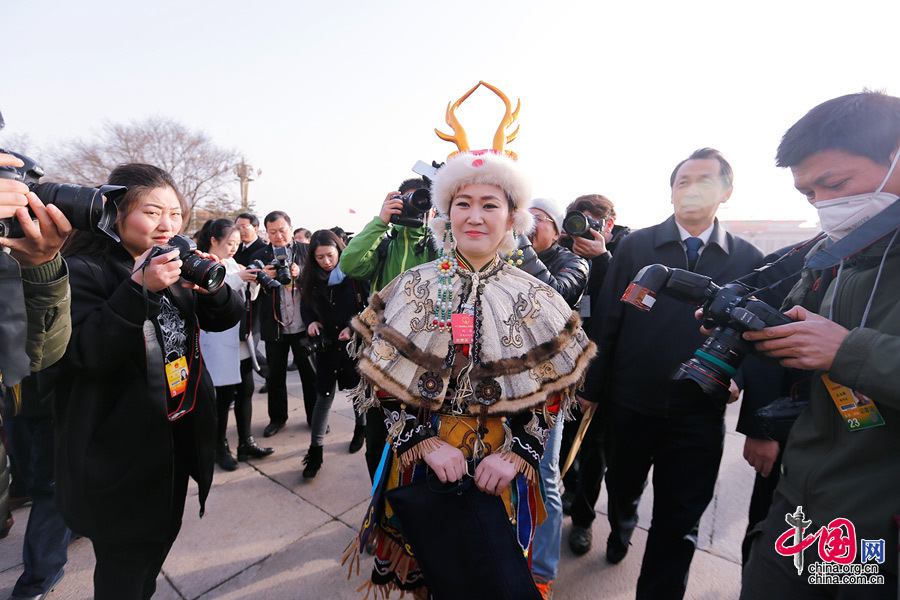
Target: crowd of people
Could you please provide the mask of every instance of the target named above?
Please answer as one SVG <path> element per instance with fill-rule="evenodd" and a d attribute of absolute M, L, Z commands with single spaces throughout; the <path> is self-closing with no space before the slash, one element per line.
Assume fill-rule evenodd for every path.
<path fill-rule="evenodd" d="M 3 420 L 2 486 L 3 538 L 13 524 L 12 507 L 32 502 L 22 552 L 24 569 L 11 598 L 44 598 L 62 579 L 70 538 L 89 537 L 95 556 L 95 599 L 148 599 L 181 526 L 189 479 L 196 481 L 202 517 L 217 465 L 227 472 L 279 450 L 258 444 L 250 428 L 255 373 L 264 379 L 269 422 L 259 434 L 271 440 L 289 421 L 288 372 L 298 372 L 310 441 L 297 482 L 320 477 L 331 408 L 338 389 L 351 396 L 357 415 L 349 453 L 363 450 L 373 492 L 364 521 L 344 561 L 373 560 L 361 592 L 422 598 L 551 598 L 558 575 L 564 515 L 572 516 L 567 543 L 577 557 L 591 550 L 595 506 L 605 480 L 609 500 L 606 560 L 614 566 L 629 554 L 639 505 L 652 468 L 653 512 L 635 591 L 637 599 L 684 598 L 702 515 L 713 497 L 724 444 L 726 405 L 742 397 L 738 430 L 745 435 L 744 458 L 757 472 L 744 545 L 741 599 L 897 597 L 900 413 L 900 305 L 890 291 L 900 286 L 900 172 L 900 99 L 869 91 L 831 99 L 815 107 L 784 134 L 776 164 L 791 169 L 796 187 L 819 211 L 822 235 L 768 255 L 721 227 L 715 212 L 734 192 L 734 169 L 718 150 L 703 147 L 676 163 L 669 177 L 673 214 L 660 224 L 634 231 L 620 224 L 614 203 L 601 194 L 583 194 L 566 205 L 531 195 L 529 177 L 502 146 L 479 152 L 463 146 L 430 176 L 407 180 L 386 195 L 378 214 L 351 238 L 339 227 L 314 231 L 294 227 L 287 212 L 245 213 L 204 223 L 187 253 L 179 241 L 187 206 L 171 175 L 154 165 L 126 164 L 113 169 L 106 184 L 127 188 L 114 202 L 118 218 L 109 231 L 75 228 L 57 205 L 43 203 L 21 180 L 0 177 L 0 218 L 19 221 L 23 237 L 0 237 L 0 392 Z M 867 585 L 813 578 L 813 564 L 876 563 L 878 579 Z M 791 322 L 752 324 L 739 312 L 751 296 L 785 313 Z M 431 211 L 409 220 L 408 196 L 421 189 L 430 192 Z M 730 281 L 746 292 L 721 310 L 713 301 Z M 225 435 L 232 406 L 238 435 L 234 454 Z M 773 426 L 764 411 L 778 404 L 789 416 Z M 23 161 L 0 153 L 0 167 L 13 174 Z M 641 287 L 650 269 L 664 277 Z"/>

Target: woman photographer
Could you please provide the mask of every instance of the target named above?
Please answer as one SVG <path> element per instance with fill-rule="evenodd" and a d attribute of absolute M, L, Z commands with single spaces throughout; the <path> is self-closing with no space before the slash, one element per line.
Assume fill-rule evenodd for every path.
<path fill-rule="evenodd" d="M 216 391 L 217 413 L 216 461 L 225 471 L 232 471 L 238 468 L 238 461 L 270 456 L 275 449 L 259 447 L 250 433 L 250 424 L 252 416 L 252 396 L 254 389 L 252 352 L 247 341 L 240 339 L 240 324 L 222 332 L 200 331 L 200 346 Z M 216 256 L 226 268 L 225 281 L 240 298 L 250 302 L 256 299 L 259 289 L 256 277 L 257 270 L 248 270 L 232 258 L 240 244 L 240 232 L 230 219 L 217 219 L 206 222 L 197 234 L 198 249 Z M 233 401 L 238 435 L 237 462 L 232 455 L 226 438 L 228 413 Z"/>
<path fill-rule="evenodd" d="M 346 346 L 351 334 L 349 324 L 351 319 L 363 309 L 368 296 L 369 283 L 344 276 L 338 264 L 345 243 L 331 230 L 318 230 L 311 237 L 306 266 L 303 271 L 301 286 L 301 315 L 315 348 L 316 380 L 317 397 L 313 412 L 311 445 L 304 461 L 303 478 L 308 479 L 315 477 L 322 464 L 324 439 L 328 424 L 328 418 L 336 387 L 342 390 L 354 387 L 359 381 L 354 362 L 347 353 Z M 357 415 L 349 451 L 353 454 L 362 448 L 365 435 L 364 415 Z"/>
<path fill-rule="evenodd" d="M 91 539 L 96 559 L 94 582 L 96 600 L 150 599 L 156 587 L 156 577 L 181 527 L 189 476 L 198 482 L 201 517 L 212 482 L 215 441 L 215 391 L 199 350 L 199 330 L 224 331 L 238 323 L 242 312 L 241 299 L 225 284 L 212 293 L 182 279 L 180 252 L 174 249 L 146 260 L 154 246 L 166 246 L 180 230 L 187 207 L 170 174 L 146 163 L 118 166 L 110 175 L 109 184 L 127 186 L 128 192 L 117 201 L 118 217 L 115 228 L 121 243 L 85 231 L 74 234 L 63 249 L 70 271 L 73 328 L 56 396 L 56 494 L 63 516 L 72 530 Z"/>
<path fill-rule="evenodd" d="M 530 186 L 513 159 L 498 152 L 455 153 L 438 172 L 432 184 L 432 202 L 439 216 L 431 221 L 436 240 L 444 240 L 439 259 L 402 273 L 371 298 L 370 305 L 351 325 L 363 344 L 359 351 L 359 371 L 365 381 L 354 397 L 358 412 L 379 405 L 383 410 L 391 444 L 359 537 L 344 557 L 353 560 L 364 546 L 375 545 L 375 560 L 369 583 L 359 588 L 386 598 L 392 590 L 412 591 L 415 598 L 427 598 L 432 585 L 447 597 L 498 597 L 485 592 L 493 582 L 512 576 L 499 570 L 474 578 L 459 565 L 491 564 L 482 544 L 459 541 L 476 527 L 457 514 L 438 515 L 461 535 L 429 538 L 427 546 L 413 545 L 407 535 L 428 529 L 408 522 L 406 530 L 389 498 L 391 491 L 424 480 L 430 470 L 443 484 L 472 477 L 476 494 L 499 496 L 517 540 L 504 546 L 511 555 L 529 556 L 534 529 L 544 516 L 539 470 L 542 450 L 557 415 L 574 407 L 573 391 L 579 386 L 595 348 L 579 326 L 579 318 L 554 290 L 512 265 L 516 259 L 516 231 L 527 232 L 532 226 Z M 442 557 L 429 564 L 421 557 L 430 548 Z M 445 589 L 461 583 L 470 586 L 465 593 Z M 426 572 L 455 581 L 429 581 Z M 406 514 L 427 514 L 427 505 Z M 532 586 L 529 575 L 523 585 Z"/>

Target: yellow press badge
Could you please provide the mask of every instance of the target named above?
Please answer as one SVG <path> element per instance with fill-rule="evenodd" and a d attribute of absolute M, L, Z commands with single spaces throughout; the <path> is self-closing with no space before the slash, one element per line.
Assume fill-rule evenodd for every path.
<path fill-rule="evenodd" d="M 827 374 L 823 374 L 822 379 L 837 408 L 851 431 L 859 430 L 884 424 L 884 420 L 873 401 L 866 396 L 843 385 L 837 384 L 831 381 Z"/>
<path fill-rule="evenodd" d="M 175 397 L 184 392 L 187 386 L 188 374 L 188 369 L 186 359 L 183 355 L 177 359 L 165 365 L 167 379 L 171 396 Z"/>

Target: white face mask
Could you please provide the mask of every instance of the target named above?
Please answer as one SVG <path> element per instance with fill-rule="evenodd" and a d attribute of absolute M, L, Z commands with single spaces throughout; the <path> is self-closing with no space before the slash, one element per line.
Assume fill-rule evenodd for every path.
<path fill-rule="evenodd" d="M 818 213 L 821 229 L 830 237 L 836 241 L 844 237 L 867 221 L 881 212 L 900 198 L 896 195 L 882 191 L 894 170 L 900 156 L 900 150 L 898 150 L 887 174 L 881 184 L 875 192 L 832 199 L 815 203 L 815 207 Z"/>

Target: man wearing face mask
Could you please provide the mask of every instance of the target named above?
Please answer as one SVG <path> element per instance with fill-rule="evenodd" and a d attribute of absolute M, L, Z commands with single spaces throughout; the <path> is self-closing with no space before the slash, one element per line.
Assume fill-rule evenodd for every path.
<path fill-rule="evenodd" d="M 783 366 L 813 370 L 810 404 L 793 425 L 784 453 L 782 475 L 768 516 L 758 529 L 743 576 L 742 599 L 849 598 L 897 598 L 897 529 L 893 519 L 900 511 L 900 246 L 898 231 L 900 224 L 900 173 L 897 168 L 900 143 L 900 98 L 866 91 L 826 101 L 813 109 L 786 132 L 777 152 L 777 166 L 791 168 L 796 188 L 818 209 L 821 228 L 831 237 L 815 246 L 807 257 L 806 268 L 783 304 L 794 323 L 743 335 L 760 351 L 780 361 Z M 822 563 L 824 554 L 829 561 L 877 566 L 884 583 L 851 586 L 809 582 L 814 563 Z M 776 540 L 791 528 L 784 516 L 799 512 L 802 506 L 803 537 L 820 536 L 803 554 L 780 555 L 775 549 Z M 828 539 L 834 556 L 820 546 L 834 519 L 849 520 L 839 537 Z M 787 546 L 795 545 L 792 534 Z"/>
<path fill-rule="evenodd" d="M 620 302 L 623 293 L 641 267 L 657 263 L 698 272 L 722 284 L 751 272 L 761 264 L 762 253 L 749 243 L 726 232 L 714 217 L 718 207 L 731 197 L 733 176 L 731 166 L 717 150 L 706 148 L 696 151 L 676 166 L 670 177 L 674 215 L 662 223 L 630 234 L 619 243 L 598 296 L 588 332 L 601 348 L 584 382 L 581 405 L 597 401 L 602 415 L 608 420 L 607 471 L 610 532 L 606 550 L 607 561 L 616 564 L 625 558 L 637 520 L 637 508 L 652 464 L 655 505 L 637 587 L 637 599 L 657 600 L 683 597 L 689 569 L 696 547 L 700 518 L 713 496 L 724 442 L 724 406 L 671 386 L 671 378 L 679 364 L 689 359 L 706 338 L 697 328 L 691 305 L 660 295 L 652 312 L 636 311 Z"/>

